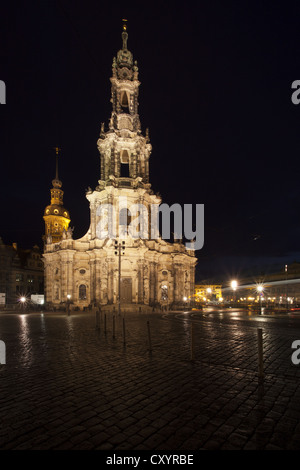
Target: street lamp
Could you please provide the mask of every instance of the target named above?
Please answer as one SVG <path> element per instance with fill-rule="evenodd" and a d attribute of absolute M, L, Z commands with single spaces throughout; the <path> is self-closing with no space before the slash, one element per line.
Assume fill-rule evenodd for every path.
<path fill-rule="evenodd" d="M 257 286 L 257 290 L 259 294 L 260 302 L 260 315 L 262 311 L 262 293 L 264 288 L 263 285 L 262 286 L 261 284 Z"/>
<path fill-rule="evenodd" d="M 231 286 L 233 291 L 234 300 L 236 300 L 235 297 L 235 292 L 237 288 L 237 284 L 238 285 L 236 280 L 232 280 L 231 282 Z"/>
<path fill-rule="evenodd" d="M 25 308 L 25 305 L 27 300 L 25 296 L 21 296 L 19 300 L 22 307 L 23 308 Z"/>
<path fill-rule="evenodd" d="M 67 313 L 69 317 L 70 314 L 70 309 L 71 295 L 69 294 L 67 294 Z"/>

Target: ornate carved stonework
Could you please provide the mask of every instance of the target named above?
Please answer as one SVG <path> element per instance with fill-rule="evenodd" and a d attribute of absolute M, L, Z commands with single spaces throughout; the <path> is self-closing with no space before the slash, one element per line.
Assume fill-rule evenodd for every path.
<path fill-rule="evenodd" d="M 59 240 L 53 239 L 53 232 L 48 232 L 44 252 L 46 284 L 46 301 L 57 306 L 67 301 L 67 296 L 71 296 L 72 305 L 83 309 L 91 304 L 104 305 L 118 302 L 119 294 L 119 261 L 121 262 L 120 295 L 126 302 L 148 305 L 161 304 L 171 306 L 181 302 L 183 297 L 191 295 L 194 290 L 194 276 L 196 261 L 193 251 L 187 250 L 182 243 L 169 243 L 159 238 L 151 239 L 148 219 L 142 223 L 143 237 L 136 239 L 125 224 L 121 227 L 126 231 L 125 248 L 120 260 L 115 245 L 115 239 L 118 243 L 123 240 L 119 234 L 120 209 L 128 209 L 141 202 L 150 214 L 151 205 L 158 206 L 161 202 L 160 196 L 154 193 L 149 182 L 149 161 L 152 150 L 148 129 L 144 137 L 141 130 L 138 108 L 138 97 L 139 85 L 137 64 L 127 47 L 128 35 L 125 27 L 122 34 L 123 46 L 112 63 L 111 92 L 112 111 L 107 131 L 103 122 L 97 144 L 100 155 L 100 180 L 95 190 L 88 189 L 86 196 L 90 204 L 90 226 L 86 234 L 80 239 L 73 239 L 72 231 L 65 227 Z M 110 236 L 100 237 L 98 230 L 100 217 L 97 210 L 106 204 L 112 204 L 118 217 L 117 233 L 113 241 Z M 127 206 L 120 202 L 126 200 Z M 54 266 L 58 268 L 54 275 Z"/>

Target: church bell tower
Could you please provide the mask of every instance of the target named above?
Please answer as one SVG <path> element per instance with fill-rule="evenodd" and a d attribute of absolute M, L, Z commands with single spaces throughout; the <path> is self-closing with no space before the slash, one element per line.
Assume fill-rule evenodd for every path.
<path fill-rule="evenodd" d="M 120 187 L 130 187 L 129 177 L 132 183 L 134 179 L 137 185 L 142 186 L 146 188 L 149 182 L 149 158 L 152 150 L 147 129 L 146 136 L 142 135 L 140 121 L 138 111 L 138 96 L 140 83 L 138 79 L 138 70 L 137 61 L 133 61 L 133 56 L 127 47 L 128 37 L 126 21 L 123 19 L 122 47 L 114 58 L 112 66 L 111 89 L 111 95 L 112 111 L 107 132 L 104 128 L 104 123 L 101 127 L 100 137 L 98 141 L 98 147 L 101 157 L 101 179 L 99 183 L 101 189 L 108 185 L 114 184 Z"/>
<path fill-rule="evenodd" d="M 111 81 L 111 112 L 106 125 L 102 123 L 97 142 L 100 158 L 99 179 L 96 187 L 87 189 L 86 197 L 89 202 L 90 216 L 90 225 L 85 235 L 78 239 L 73 239 L 71 232 L 64 236 L 70 221 L 69 214 L 63 206 L 63 193 L 57 172 L 51 191 L 51 204 L 45 209 L 46 241 L 44 253 L 46 288 L 46 299 L 48 303 L 58 306 L 71 300 L 73 306 L 82 309 L 95 305 L 114 310 L 116 303 L 121 310 L 133 311 L 138 308 L 151 312 L 154 307 L 172 308 L 182 304 L 183 298 L 192 299 L 194 292 L 194 283 L 196 259 L 193 250 L 189 250 L 178 240 L 172 243 L 152 234 L 151 219 L 152 209 L 160 207 L 161 197 L 152 190 L 149 178 L 149 161 L 152 150 L 148 131 L 142 132 L 138 109 L 139 83 L 139 72 L 137 63 L 128 49 L 128 35 L 126 21 L 123 19 L 122 46 L 113 59 Z M 113 225 L 113 233 L 106 228 Z"/>
<path fill-rule="evenodd" d="M 58 174 L 58 157 L 60 149 L 57 146 L 56 151 L 56 174 L 54 179 L 52 183 L 53 186 L 50 191 L 51 195 L 51 200 L 50 204 L 45 209 L 43 218 L 45 222 L 45 231 L 44 240 L 50 242 L 55 243 L 59 242 L 63 238 L 63 234 L 67 232 L 69 226 L 70 220 L 69 212 L 64 208 L 63 203 L 63 197 L 64 193 L 62 189 L 62 183 L 59 179 Z"/>

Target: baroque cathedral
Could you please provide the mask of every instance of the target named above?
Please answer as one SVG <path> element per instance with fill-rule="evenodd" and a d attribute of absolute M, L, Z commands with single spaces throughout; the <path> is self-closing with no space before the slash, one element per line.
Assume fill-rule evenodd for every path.
<path fill-rule="evenodd" d="M 159 305 L 173 308 L 194 297 L 194 291 L 196 258 L 193 250 L 187 249 L 181 240 L 165 241 L 159 236 L 151 239 L 150 226 L 142 222 L 138 237 L 133 235 L 129 228 L 134 217 L 132 208 L 137 205 L 144 207 L 149 214 L 151 207 L 159 207 L 162 199 L 152 191 L 149 179 L 149 161 L 152 148 L 150 143 L 148 131 L 143 136 L 138 111 L 138 95 L 140 83 L 138 79 L 138 66 L 127 46 L 128 36 L 126 23 L 123 23 L 122 46 L 112 64 L 111 91 L 112 111 L 107 131 L 103 123 L 97 144 L 100 155 L 101 178 L 95 190 L 89 189 L 86 194 L 90 208 L 90 226 L 86 234 L 80 239 L 73 239 L 73 234 L 70 228 L 70 215 L 63 205 L 63 192 L 57 169 L 51 192 L 51 204 L 46 207 L 44 214 L 45 227 L 44 246 L 45 290 L 45 302 L 55 308 L 69 301 L 76 308 L 84 309 L 89 306 L 102 306 L 120 304 L 124 307 L 136 305 L 145 308 Z M 112 238 L 108 230 L 99 230 L 103 208 L 113 207 L 116 218 L 116 230 Z"/>

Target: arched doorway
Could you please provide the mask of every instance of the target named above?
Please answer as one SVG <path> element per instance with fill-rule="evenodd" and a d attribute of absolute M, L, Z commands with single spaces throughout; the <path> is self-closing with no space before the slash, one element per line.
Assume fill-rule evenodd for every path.
<path fill-rule="evenodd" d="M 121 303 L 132 303 L 132 279 L 130 278 L 121 278 L 121 293 L 120 300 L 121 298 Z"/>
<path fill-rule="evenodd" d="M 79 300 L 86 300 L 86 285 L 82 284 L 79 287 Z"/>

